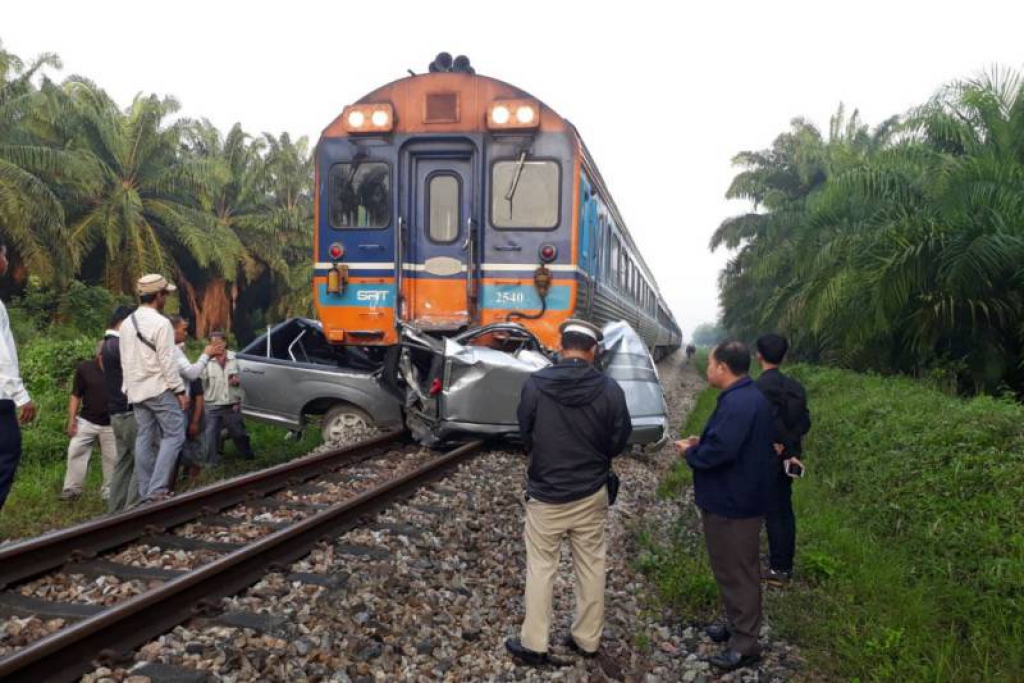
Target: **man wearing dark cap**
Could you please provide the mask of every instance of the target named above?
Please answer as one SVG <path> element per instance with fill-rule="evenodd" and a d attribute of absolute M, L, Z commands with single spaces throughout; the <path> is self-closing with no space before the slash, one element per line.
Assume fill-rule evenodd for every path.
<path fill-rule="evenodd" d="M 120 346 L 125 392 L 134 410 L 138 432 L 135 444 L 135 467 L 140 496 L 144 501 L 157 501 L 168 497 L 178 457 L 186 438 L 185 412 L 190 404 L 175 358 L 174 332 L 170 321 L 161 313 L 169 295 L 177 289 L 161 275 L 152 274 L 140 277 L 137 287 L 141 306 L 122 324 Z"/>
<path fill-rule="evenodd" d="M 760 659 L 759 633 L 762 619 L 759 549 L 760 528 L 767 508 L 769 470 L 776 457 L 773 447 L 774 428 L 771 407 L 748 375 L 750 351 L 742 342 L 728 341 L 718 345 L 709 356 L 707 370 L 708 384 L 721 390 L 716 407 L 700 437 L 692 436 L 675 444 L 692 470 L 696 505 L 700 508 L 710 563 L 728 619 L 727 625 L 707 629 L 708 636 L 716 642 L 728 642 L 727 649 L 707 660 L 715 667 L 728 671 L 752 664 Z"/>
<path fill-rule="evenodd" d="M 529 455 L 527 478 L 525 541 L 527 549 L 527 570 L 525 594 L 525 617 L 519 637 L 506 640 L 507 650 L 523 664 L 541 665 L 553 662 L 548 653 L 553 588 L 562 536 L 569 535 L 576 578 L 576 610 L 571 632 L 564 645 L 586 657 L 597 655 L 604 623 L 605 562 L 605 523 L 609 501 L 608 484 L 612 459 L 624 450 L 631 432 L 631 422 L 623 389 L 593 366 L 602 333 L 586 321 L 568 320 L 561 327 L 561 362 L 536 372 L 524 383 L 518 414 L 521 435 Z"/>

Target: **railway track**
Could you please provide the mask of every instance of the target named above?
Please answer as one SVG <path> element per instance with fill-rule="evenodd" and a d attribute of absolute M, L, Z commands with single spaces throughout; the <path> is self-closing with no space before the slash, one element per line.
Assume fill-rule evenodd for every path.
<path fill-rule="evenodd" d="M 0 620 L 35 616 L 63 626 L 39 639 L 0 652 L 0 680 L 38 683 L 76 680 L 95 666 L 115 663 L 136 647 L 191 618 L 216 610 L 217 600 L 252 585 L 268 572 L 281 570 L 310 551 L 314 545 L 360 525 L 361 518 L 439 478 L 479 450 L 483 442 L 475 441 L 438 456 L 409 448 L 403 434 L 390 434 L 346 448 L 312 456 L 209 486 L 165 501 L 16 543 L 0 548 Z M 100 598 L 68 602 L 45 599 L 68 582 L 75 583 L 91 579 Z M 194 566 L 180 570 L 130 559 L 152 555 L 154 548 L 192 556 Z M 136 595 L 104 604 L 105 586 L 124 583 L 139 587 Z"/>

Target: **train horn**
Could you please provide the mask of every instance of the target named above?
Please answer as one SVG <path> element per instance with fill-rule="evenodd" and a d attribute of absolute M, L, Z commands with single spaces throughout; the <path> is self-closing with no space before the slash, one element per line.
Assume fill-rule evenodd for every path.
<path fill-rule="evenodd" d="M 446 52 L 441 52 L 436 56 L 435 60 L 430 63 L 428 69 L 430 73 L 450 72 L 474 74 L 475 70 L 471 65 L 469 58 L 464 55 L 460 55 L 453 59 L 450 53 Z"/>

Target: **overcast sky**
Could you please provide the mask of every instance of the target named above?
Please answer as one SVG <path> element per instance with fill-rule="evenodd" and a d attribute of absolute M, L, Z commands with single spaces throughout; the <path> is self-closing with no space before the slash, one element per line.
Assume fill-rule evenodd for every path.
<path fill-rule="evenodd" d="M 623 215 L 685 332 L 717 315 L 716 276 L 727 254 L 707 252 L 708 238 L 723 218 L 748 208 L 723 197 L 734 171 L 729 160 L 740 150 L 765 148 L 798 115 L 824 126 L 841 101 L 872 124 L 921 102 L 948 80 L 972 75 L 993 64 L 1024 66 L 1024 4 L 1021 0 L 957 2 L 911 1 L 631 2 L 504 1 L 238 2 L 223 0 L 157 2 L 4 0 L 0 36 L 7 48 L 25 58 L 44 51 L 58 52 L 65 64 L 60 75 L 81 74 L 94 79 L 124 105 L 138 92 L 172 94 L 182 102 L 184 115 L 207 117 L 224 130 L 238 121 L 249 131 L 308 135 L 312 142 L 345 105 L 411 69 L 421 73 L 439 50 L 467 54 L 479 73 L 505 80 L 534 94 L 576 124 L 598 162 Z"/>

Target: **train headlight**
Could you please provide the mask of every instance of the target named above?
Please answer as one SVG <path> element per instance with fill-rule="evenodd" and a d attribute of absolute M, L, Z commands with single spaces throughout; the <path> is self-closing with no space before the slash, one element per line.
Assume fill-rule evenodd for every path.
<path fill-rule="evenodd" d="M 553 245 L 547 244 L 540 247 L 539 254 L 540 258 L 543 263 L 549 263 L 555 259 L 557 255 L 557 248 Z"/>
<path fill-rule="evenodd" d="M 491 120 L 494 124 L 501 125 L 507 124 L 510 118 L 510 113 L 508 108 L 504 106 L 496 106 L 491 113 Z"/>
<path fill-rule="evenodd" d="M 378 104 L 354 105 L 346 107 L 343 112 L 342 118 L 346 132 L 353 134 L 368 134 L 389 132 L 393 129 L 394 121 L 394 111 L 392 105 L 387 103 L 376 103 Z"/>
<path fill-rule="evenodd" d="M 329 248 L 329 253 L 331 258 L 336 260 L 342 258 L 344 254 L 344 250 L 343 246 L 339 243 L 333 243 Z"/>
<path fill-rule="evenodd" d="M 529 129 L 538 128 L 540 121 L 540 105 L 537 100 L 527 99 L 519 99 L 515 100 L 498 100 L 491 103 L 488 109 L 487 118 L 487 126 L 492 130 L 521 129 Z"/>

